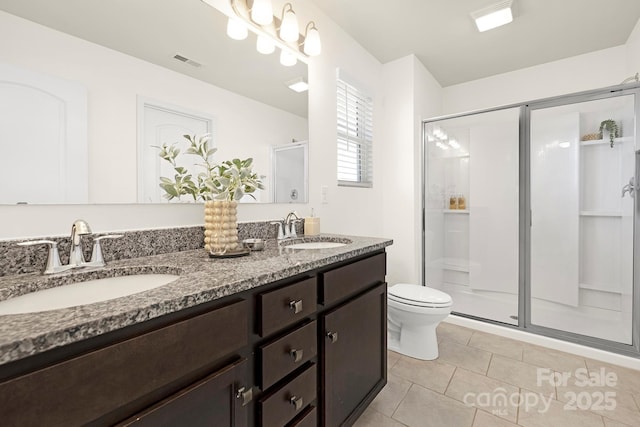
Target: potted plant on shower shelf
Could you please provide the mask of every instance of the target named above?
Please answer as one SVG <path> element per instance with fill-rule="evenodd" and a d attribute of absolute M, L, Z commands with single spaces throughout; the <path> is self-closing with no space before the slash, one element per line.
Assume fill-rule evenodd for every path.
<path fill-rule="evenodd" d="M 603 130 L 607 130 L 609 132 L 610 146 L 612 149 L 614 146 L 614 138 L 620 137 L 618 127 L 615 121 L 611 119 L 609 119 L 601 122 L 599 130 L 599 138 L 603 140 Z"/>
<path fill-rule="evenodd" d="M 164 144 L 160 147 L 155 147 L 160 150 L 159 156 L 171 164 L 175 173 L 173 179 L 165 177 L 160 178 L 160 186 L 165 192 L 164 197 L 169 200 L 178 199 L 182 196 L 190 196 L 195 201 L 205 201 L 205 249 L 215 255 L 234 253 L 239 250 L 237 231 L 237 202 L 246 195 L 255 198 L 253 194 L 256 190 L 265 188 L 258 175 L 252 171 L 253 158 L 227 160 L 217 164 L 211 159 L 218 149 L 210 147 L 210 135 L 206 134 L 198 138 L 194 135 L 182 135 L 190 144 L 184 154 L 197 156 L 203 162 L 196 165 L 203 169 L 195 176 L 184 167 L 178 165 L 176 161 L 180 154 L 180 150 L 175 143 L 170 145 Z"/>

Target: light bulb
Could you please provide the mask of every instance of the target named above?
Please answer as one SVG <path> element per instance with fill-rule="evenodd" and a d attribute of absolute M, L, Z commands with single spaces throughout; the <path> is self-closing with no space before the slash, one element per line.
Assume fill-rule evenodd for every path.
<path fill-rule="evenodd" d="M 256 23 L 262 25 L 267 25 L 272 23 L 273 19 L 273 9 L 270 0 L 254 0 L 251 10 L 251 19 Z"/>
<path fill-rule="evenodd" d="M 238 18 L 233 17 L 229 17 L 227 25 L 227 35 L 231 38 L 235 40 L 243 40 L 247 38 L 248 34 L 248 30 L 245 24 L 241 22 Z"/>
<path fill-rule="evenodd" d="M 320 35 L 313 21 L 308 24 L 305 36 L 304 45 L 303 49 L 304 53 L 310 56 L 318 56 L 321 52 L 321 46 Z"/>
<path fill-rule="evenodd" d="M 279 36 L 282 40 L 290 42 L 294 42 L 298 40 L 299 36 L 299 29 L 297 19 L 292 7 L 291 3 L 286 3 L 283 8 L 283 12 L 279 34 Z"/>
<path fill-rule="evenodd" d="M 295 56 L 289 52 L 285 50 L 282 50 L 280 56 L 280 63 L 284 66 L 294 66 L 297 62 L 297 60 Z"/>
<path fill-rule="evenodd" d="M 275 50 L 275 45 L 273 41 L 269 38 L 263 35 L 259 35 L 258 34 L 256 47 L 258 52 L 264 54 L 270 54 L 274 52 Z"/>

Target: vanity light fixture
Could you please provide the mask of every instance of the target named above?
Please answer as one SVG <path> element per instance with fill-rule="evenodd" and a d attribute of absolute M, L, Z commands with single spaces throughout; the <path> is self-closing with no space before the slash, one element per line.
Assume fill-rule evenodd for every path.
<path fill-rule="evenodd" d="M 273 15 L 273 8 L 270 0 L 229 0 L 232 12 L 229 16 L 227 34 L 236 41 L 246 38 L 246 31 L 250 30 L 258 36 L 256 47 L 259 52 L 265 54 L 271 54 L 277 46 L 282 52 L 279 59 L 283 65 L 292 66 L 299 60 L 306 63 L 309 57 L 320 55 L 321 49 L 321 44 L 319 32 L 314 21 L 310 21 L 306 26 L 304 34 L 300 34 L 297 18 L 291 3 L 285 3 L 280 17 Z M 201 0 L 211 6 L 218 7 L 215 0 Z"/>
<path fill-rule="evenodd" d="M 509 23 L 513 21 L 513 13 L 512 6 L 513 0 L 505 0 L 476 11 L 471 13 L 471 15 L 475 22 L 479 32 L 483 32 Z"/>
<path fill-rule="evenodd" d="M 299 77 L 286 82 L 287 86 L 294 91 L 300 93 L 300 92 L 304 92 L 308 90 L 308 84 L 304 77 Z"/>
<path fill-rule="evenodd" d="M 231 38 L 235 40 L 243 40 L 247 38 L 248 34 L 248 30 L 246 25 L 238 18 L 230 17 L 227 24 L 227 35 Z"/>

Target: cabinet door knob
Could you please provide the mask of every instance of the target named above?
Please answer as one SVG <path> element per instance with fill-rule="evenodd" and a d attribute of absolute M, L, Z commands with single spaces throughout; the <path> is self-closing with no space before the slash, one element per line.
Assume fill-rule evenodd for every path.
<path fill-rule="evenodd" d="M 301 361 L 303 358 L 304 353 L 302 349 L 296 350 L 298 349 L 292 349 L 290 352 L 290 354 L 293 358 L 296 363 Z"/>
<path fill-rule="evenodd" d="M 236 398 L 241 400 L 241 406 L 245 406 L 251 402 L 253 398 L 253 389 L 251 386 L 248 390 L 244 387 L 242 387 L 238 389 L 236 394 Z"/>
<path fill-rule="evenodd" d="M 331 340 L 331 343 L 334 343 L 338 341 L 338 332 L 327 332 L 326 336 Z"/>
<path fill-rule="evenodd" d="M 298 314 L 298 313 L 302 312 L 303 308 L 303 302 L 304 301 L 300 300 L 289 301 L 289 307 L 293 310 L 294 314 Z"/>
<path fill-rule="evenodd" d="M 293 405 L 294 405 L 296 411 L 300 410 L 303 406 L 303 398 L 301 397 L 292 396 L 290 399 L 290 403 Z"/>

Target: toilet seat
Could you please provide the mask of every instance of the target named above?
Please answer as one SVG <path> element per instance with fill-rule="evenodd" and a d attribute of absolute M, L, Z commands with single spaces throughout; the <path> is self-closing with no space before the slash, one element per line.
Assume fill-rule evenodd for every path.
<path fill-rule="evenodd" d="M 452 306 L 452 300 L 450 295 L 432 288 L 411 284 L 404 284 L 400 283 L 388 288 L 388 297 L 389 299 L 399 303 L 420 307 L 442 308 Z"/>

